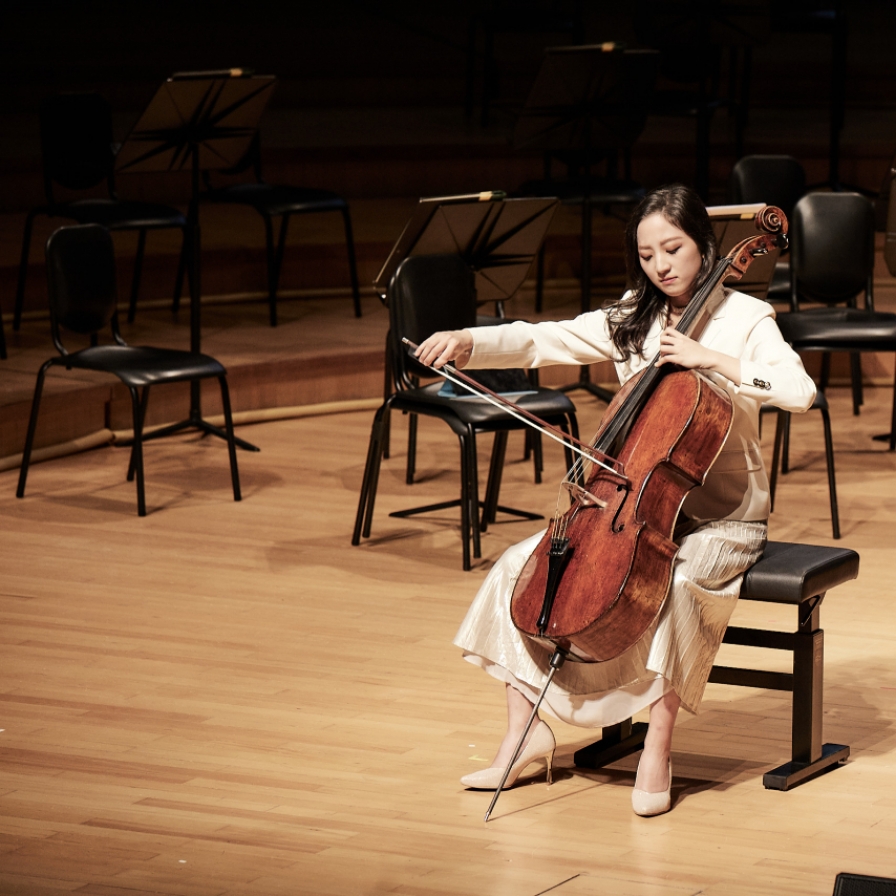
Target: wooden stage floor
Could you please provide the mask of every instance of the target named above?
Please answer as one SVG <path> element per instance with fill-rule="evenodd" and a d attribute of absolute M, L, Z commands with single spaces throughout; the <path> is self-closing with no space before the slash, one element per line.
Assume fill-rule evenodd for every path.
<path fill-rule="evenodd" d="M 64 457 L 32 468 L 25 500 L 14 499 L 15 469 L 0 473 L 0 596 L 3 645 L 0 732 L 0 892 L 22 894 L 225 896 L 402 894 L 406 896 L 583 896 L 607 892 L 621 896 L 828 896 L 840 870 L 896 878 L 896 677 L 893 672 L 896 620 L 892 591 L 896 456 L 869 437 L 887 428 L 891 391 L 870 388 L 862 416 L 852 418 L 845 388 L 831 391 L 844 544 L 861 552 L 861 576 L 829 593 L 821 612 L 826 634 L 825 740 L 852 746 L 848 764 L 789 792 L 765 791 L 761 774 L 789 758 L 789 695 L 710 684 L 700 716 L 682 716 L 674 741 L 674 811 L 644 820 L 630 811 L 634 758 L 597 773 L 574 770 L 571 754 L 591 738 L 582 730 L 555 723 L 560 768 L 552 788 L 539 775 L 503 795 L 488 826 L 481 819 L 490 795 L 465 790 L 457 779 L 488 761 L 503 728 L 501 685 L 462 661 L 451 639 L 483 575 L 505 547 L 536 530 L 538 522 L 500 522 L 484 537 L 483 558 L 469 574 L 461 572 L 458 524 L 452 511 L 400 521 L 387 512 L 457 493 L 457 445 L 435 421 L 421 424 L 420 482 L 404 485 L 404 423 L 396 422 L 394 457 L 385 463 L 372 539 L 358 548 L 349 544 L 372 413 L 368 410 L 241 426 L 262 453 L 239 455 L 244 501 L 232 502 L 224 444 L 188 435 L 149 446 L 146 456 L 148 517 L 137 518 L 125 451 L 111 447 Z M 772 538 L 832 545 L 819 417 L 811 414 L 794 420 L 794 470 L 783 480 L 771 526 Z M 548 448 L 545 483 L 535 488 L 517 436 L 511 442 L 502 500 L 550 513 L 561 471 L 560 451 Z M 743 605 L 734 619 L 792 628 L 787 608 Z M 595 429 L 603 406 L 576 394 L 585 433 Z M 747 648 L 722 647 L 726 662 L 745 665 Z"/>

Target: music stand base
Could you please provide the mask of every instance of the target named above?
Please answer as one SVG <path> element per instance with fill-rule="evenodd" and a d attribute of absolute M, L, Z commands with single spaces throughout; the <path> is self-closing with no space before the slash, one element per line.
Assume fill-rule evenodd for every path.
<path fill-rule="evenodd" d="M 388 516 L 398 518 L 405 518 L 413 515 L 460 507 L 462 502 L 458 499 L 452 500 L 405 510 L 391 512 Z M 544 519 L 543 515 L 499 505 L 495 509 L 506 514 L 530 520 L 539 520 Z M 485 501 L 479 501 L 480 510 L 485 507 Z"/>
<path fill-rule="evenodd" d="M 146 442 L 155 439 L 169 436 L 190 428 L 198 430 L 204 434 L 213 435 L 226 441 L 227 437 L 226 431 L 209 423 L 200 416 L 191 414 L 188 419 L 173 424 L 167 425 L 143 434 L 142 441 Z M 260 452 L 260 448 L 234 435 L 234 445 L 247 451 Z M 121 440 L 118 444 L 123 447 L 129 447 L 133 442 L 133 438 Z"/>

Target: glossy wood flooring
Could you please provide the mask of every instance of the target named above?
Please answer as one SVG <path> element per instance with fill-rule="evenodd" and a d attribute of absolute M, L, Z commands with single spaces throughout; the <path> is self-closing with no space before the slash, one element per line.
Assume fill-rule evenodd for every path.
<path fill-rule="evenodd" d="M 502 687 L 463 661 L 450 641 L 476 588 L 504 547 L 537 529 L 538 523 L 500 522 L 484 537 L 482 562 L 463 574 L 454 511 L 399 521 L 387 512 L 457 493 L 457 444 L 433 421 L 421 424 L 420 482 L 404 485 L 404 422 L 396 421 L 393 459 L 385 462 L 372 539 L 358 548 L 349 543 L 372 413 L 365 411 L 241 427 L 240 433 L 263 450 L 239 455 L 244 501 L 232 502 L 224 443 L 187 437 L 150 444 L 146 451 L 148 517 L 138 518 L 124 450 L 109 447 L 33 466 L 25 500 L 14 499 L 16 471 L 0 472 L 0 729 L 0 893 L 23 894 L 222 896 L 401 894 L 405 896 L 592 896 L 746 896 L 830 894 L 838 871 L 896 877 L 896 607 L 893 599 L 896 457 L 869 436 L 886 428 L 892 392 L 877 387 L 859 418 L 852 418 L 845 389 L 832 392 L 844 545 L 862 553 L 860 578 L 829 593 L 821 613 L 827 636 L 825 740 L 852 745 L 849 764 L 787 793 L 764 790 L 761 775 L 789 757 L 789 695 L 709 685 L 701 715 L 681 718 L 674 745 L 674 810 L 658 819 L 638 819 L 630 810 L 634 759 L 602 772 L 575 771 L 571 754 L 590 739 L 587 732 L 555 723 L 560 769 L 550 789 L 540 774 L 503 795 L 489 824 L 481 820 L 490 795 L 463 789 L 457 778 L 488 761 L 503 729 Z M 794 470 L 782 482 L 770 532 L 775 539 L 831 544 L 820 422 L 815 413 L 794 421 Z M 550 513 L 561 468 L 559 449 L 547 449 L 546 483 L 535 488 L 515 435 L 501 499 L 509 504 Z M 785 608 L 742 605 L 734 618 L 792 628 Z M 595 428 L 603 407 L 575 392 L 585 433 Z"/>

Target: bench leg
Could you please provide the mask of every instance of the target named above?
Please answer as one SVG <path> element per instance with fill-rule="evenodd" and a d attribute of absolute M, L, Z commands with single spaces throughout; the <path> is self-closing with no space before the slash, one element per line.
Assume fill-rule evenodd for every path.
<path fill-rule="evenodd" d="M 793 665 L 792 744 L 792 761 L 764 774 L 763 783 L 767 789 L 786 790 L 848 759 L 850 750 L 846 745 L 822 744 L 824 643 L 824 632 L 819 627 L 820 597 L 800 605 L 799 629 L 794 638 Z"/>
<path fill-rule="evenodd" d="M 597 769 L 616 761 L 643 748 L 648 727 L 647 723 L 642 722 L 634 723 L 629 719 L 619 724 L 602 729 L 602 739 L 579 750 L 574 755 L 575 767 Z"/>

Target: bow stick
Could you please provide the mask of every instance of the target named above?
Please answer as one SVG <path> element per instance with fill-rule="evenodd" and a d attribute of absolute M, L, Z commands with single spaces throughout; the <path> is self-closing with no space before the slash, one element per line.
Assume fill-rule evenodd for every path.
<path fill-rule="evenodd" d="M 446 365 L 441 368 L 430 367 L 433 371 L 448 380 L 467 389 L 491 404 L 509 413 L 517 419 L 536 430 L 569 448 L 586 460 L 596 464 L 618 475 L 620 465 L 617 461 L 547 422 L 489 389 L 470 377 L 462 373 L 454 365 Z M 402 341 L 413 358 L 419 346 L 403 336 Z"/>

